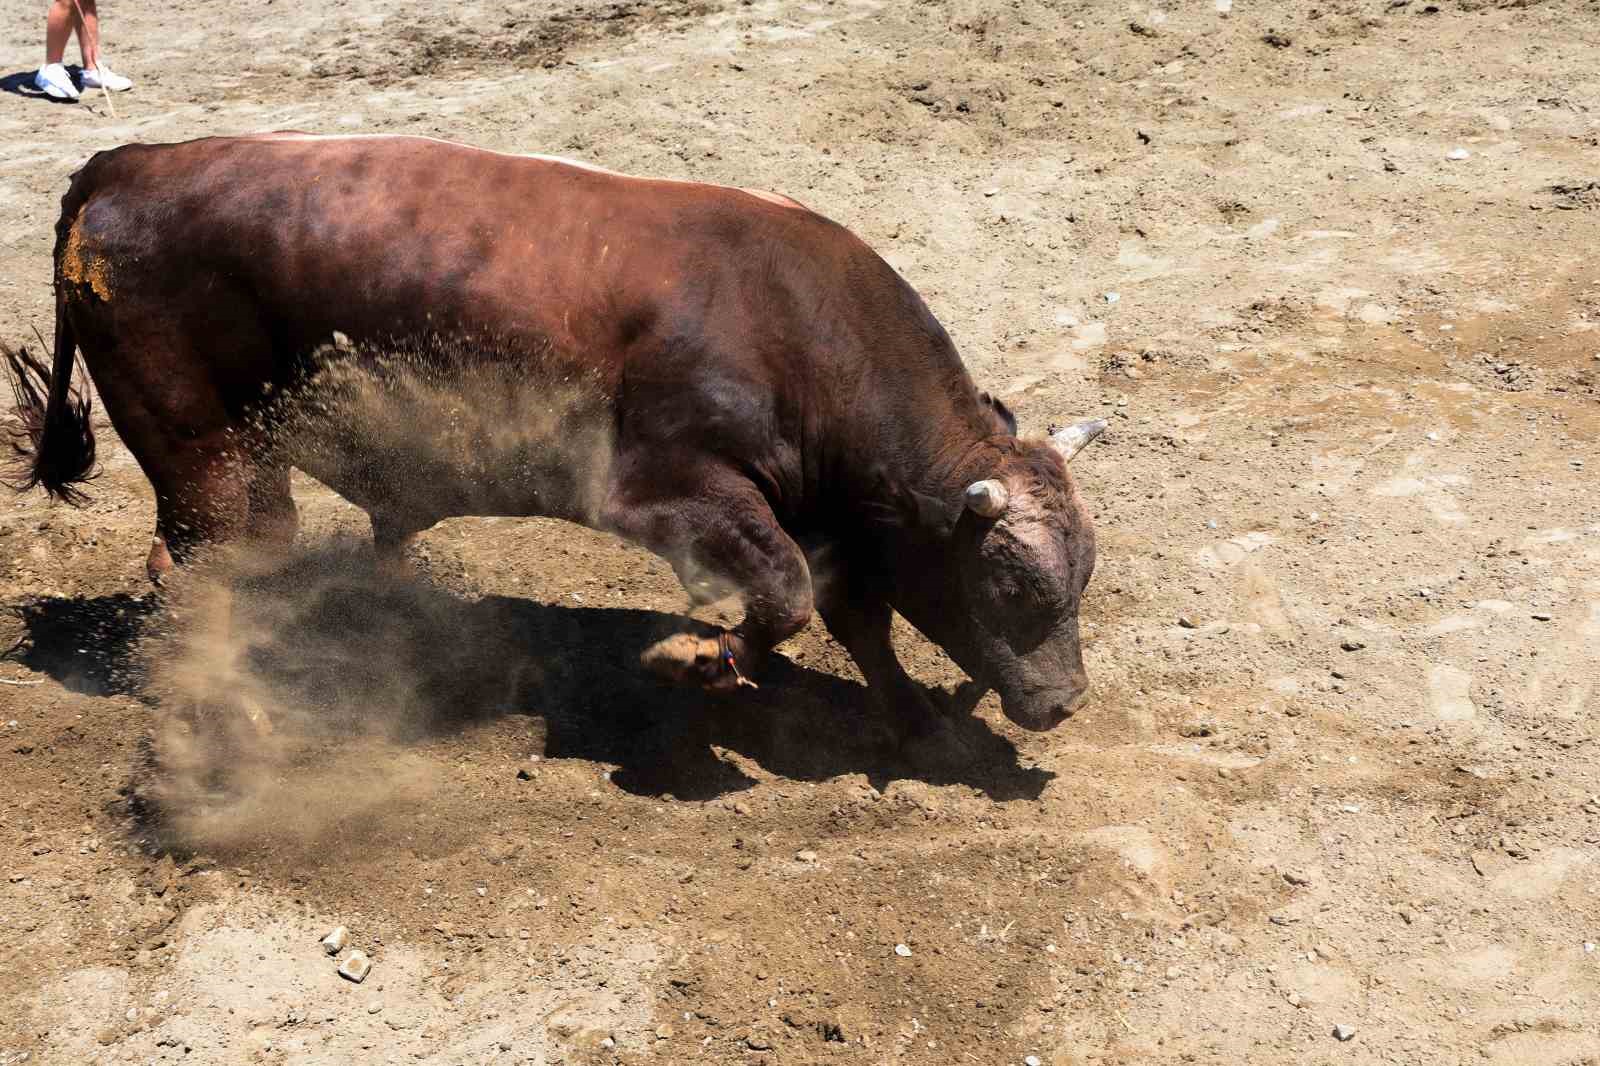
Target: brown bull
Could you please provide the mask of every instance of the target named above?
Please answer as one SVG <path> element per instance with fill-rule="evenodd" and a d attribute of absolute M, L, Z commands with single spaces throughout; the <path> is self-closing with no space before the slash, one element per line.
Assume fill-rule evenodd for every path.
<path fill-rule="evenodd" d="M 1049 729 L 1067 716 L 1086 687 L 1078 630 L 1079 602 L 1095 562 L 1094 532 L 1065 462 L 1104 426 L 1089 422 L 1038 440 L 1019 439 L 1008 411 L 975 388 L 948 336 L 909 284 L 849 231 L 783 197 L 697 183 L 636 179 L 557 159 L 504 155 L 417 137 L 270 135 L 124 147 L 93 156 L 64 195 L 55 251 L 56 331 L 53 368 L 19 353 L 11 357 L 30 460 L 21 483 L 72 500 L 94 464 L 87 403 L 69 384 L 79 351 L 116 429 L 155 488 L 158 526 L 148 565 L 154 579 L 204 545 L 251 537 L 285 542 L 295 534 L 289 468 L 308 471 L 370 513 L 380 561 L 395 559 L 410 536 L 453 514 L 545 515 L 577 522 L 638 542 L 669 560 L 697 600 L 735 588 L 746 604 L 742 624 L 723 635 L 679 634 L 648 650 L 646 663 L 670 678 L 721 689 L 757 673 L 770 649 L 805 626 L 814 609 L 855 659 L 878 699 L 924 717 L 926 695 L 899 666 L 889 636 L 896 609 L 979 682 L 999 690 L 1006 716 L 1028 729 Z"/>

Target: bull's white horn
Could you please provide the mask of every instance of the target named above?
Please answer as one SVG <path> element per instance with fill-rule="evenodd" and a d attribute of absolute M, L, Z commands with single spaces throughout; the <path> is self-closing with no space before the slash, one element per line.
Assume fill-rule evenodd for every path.
<path fill-rule="evenodd" d="M 1053 433 L 1050 438 L 1051 443 L 1060 453 L 1065 461 L 1070 461 L 1085 447 L 1107 428 L 1107 422 L 1101 418 L 1076 423 Z"/>
<path fill-rule="evenodd" d="M 1009 495 L 1003 483 L 993 478 L 973 482 L 965 491 L 965 500 L 966 506 L 981 517 L 992 519 L 997 518 L 1004 513 L 1008 505 Z"/>

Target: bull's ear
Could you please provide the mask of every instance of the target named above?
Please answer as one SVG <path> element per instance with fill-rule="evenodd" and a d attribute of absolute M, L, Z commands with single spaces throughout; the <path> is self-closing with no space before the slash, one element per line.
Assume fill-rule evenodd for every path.
<path fill-rule="evenodd" d="M 876 478 L 877 489 L 874 500 L 868 501 L 867 509 L 869 518 L 877 524 L 893 526 L 911 532 L 922 532 L 941 537 L 948 534 L 960 516 L 961 505 L 951 505 L 906 486 L 880 470 Z"/>
<path fill-rule="evenodd" d="M 979 397 L 981 402 L 988 407 L 997 420 L 1002 431 L 1011 436 L 1017 436 L 1017 422 L 1014 415 L 1004 403 L 987 392 L 982 392 Z"/>

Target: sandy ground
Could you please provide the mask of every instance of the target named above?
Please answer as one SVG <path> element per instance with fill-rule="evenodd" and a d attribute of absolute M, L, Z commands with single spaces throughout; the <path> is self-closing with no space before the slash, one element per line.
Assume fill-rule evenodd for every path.
<path fill-rule="evenodd" d="M 1101 559 L 1085 610 L 1093 699 L 1052 734 L 1021 734 L 908 629 L 903 658 L 952 710 L 938 769 L 904 764 L 873 738 L 855 670 L 817 626 L 795 639 L 759 694 L 727 703 L 657 688 L 630 666 L 644 636 L 686 602 L 665 565 L 598 535 L 552 523 L 458 520 L 422 537 L 416 584 L 379 590 L 364 578 L 363 517 L 313 482 L 299 483 L 305 557 L 243 596 L 245 645 L 228 667 L 268 691 L 286 728 L 235 764 L 227 792 L 177 780 L 185 757 L 148 664 L 169 626 L 144 597 L 151 492 L 107 427 L 91 505 L 72 511 L 33 495 L 0 499 L 0 637 L 0 770 L 0 1062 L 803 1063 L 1592 1063 L 1600 1060 L 1600 493 L 1600 121 L 1600 6 L 1463 0 L 1147 5 L 937 2 L 459 4 L 215 0 L 200 18 L 161 6 L 106 5 L 108 56 L 139 83 L 115 108 L 0 95 L 0 334 L 18 343 L 50 328 L 50 229 L 68 172 L 103 146 L 272 128 L 430 133 L 506 150 L 565 153 L 625 171 L 774 188 L 852 226 L 920 287 L 975 371 L 1035 431 L 1071 415 L 1111 414 L 1114 429 L 1075 465 L 1098 522 Z M 32 72 L 40 20 L 30 4 L 6 14 L 0 70 Z M 336 923 L 375 961 L 365 984 L 343 982 L 316 941 Z"/>

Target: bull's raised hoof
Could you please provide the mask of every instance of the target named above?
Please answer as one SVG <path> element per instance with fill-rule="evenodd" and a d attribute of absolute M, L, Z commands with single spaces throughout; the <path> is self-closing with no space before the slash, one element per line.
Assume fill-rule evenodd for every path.
<path fill-rule="evenodd" d="M 741 688 L 757 688 L 746 673 L 747 666 L 739 661 L 739 657 L 748 646 L 740 637 L 730 634 L 707 636 L 684 632 L 672 635 L 657 642 L 641 653 L 640 660 L 645 669 L 661 679 L 680 685 L 694 685 L 711 692 L 726 692 Z"/>
<path fill-rule="evenodd" d="M 296 526 L 288 472 L 296 466 L 369 512 L 380 558 L 434 521 L 461 515 L 545 516 L 584 524 L 634 541 L 668 560 L 694 595 L 726 586 L 742 593 L 746 613 L 730 641 L 737 672 L 714 635 L 681 633 L 645 651 L 644 665 L 668 679 L 721 691 L 758 678 L 766 653 L 805 626 L 815 606 L 880 698 L 918 705 L 888 635 L 896 611 L 1000 697 L 1007 718 L 1026 729 L 1049 729 L 1064 719 L 1086 686 L 1076 618 L 1096 553 L 1091 519 L 1066 463 L 1106 427 L 1095 420 L 1027 440 L 1004 405 L 976 389 L 950 338 L 908 282 L 850 232 L 788 199 L 705 184 L 638 179 L 542 157 L 515 157 L 412 136 L 326 137 L 281 133 L 120 148 L 96 155 L 72 178 L 56 228 L 56 333 L 52 364 L 16 352 L 9 359 L 29 461 L 18 482 L 73 502 L 95 465 L 88 392 L 70 381 L 79 351 L 114 424 L 156 489 L 158 550 L 149 559 L 153 578 L 212 544 L 255 539 L 287 544 Z M 815 582 L 801 540 L 831 562 Z"/>

